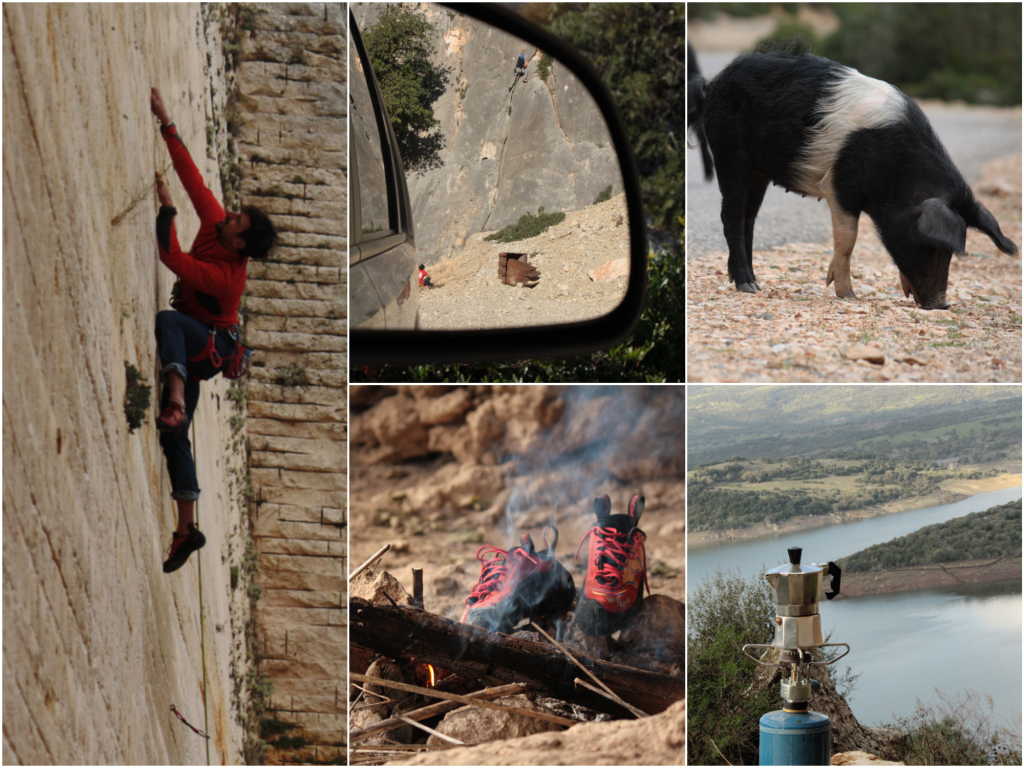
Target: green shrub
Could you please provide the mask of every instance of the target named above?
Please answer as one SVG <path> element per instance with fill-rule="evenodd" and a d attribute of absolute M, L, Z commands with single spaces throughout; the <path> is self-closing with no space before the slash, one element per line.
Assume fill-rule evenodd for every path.
<path fill-rule="evenodd" d="M 555 225 L 562 222 L 565 218 L 565 213 L 560 212 L 552 213 L 545 213 L 542 205 L 535 216 L 528 212 L 522 215 L 517 222 L 506 227 L 484 238 L 487 241 L 493 241 L 505 243 L 529 239 L 538 235 Z"/>
<path fill-rule="evenodd" d="M 130 434 L 141 426 L 146 410 L 150 407 L 151 397 L 151 387 L 146 381 L 139 370 L 132 364 L 124 362 L 126 377 L 126 392 L 123 406 Z"/>
<path fill-rule="evenodd" d="M 547 54 L 542 54 L 537 70 L 537 75 L 542 81 L 547 80 L 550 74 L 550 70 L 553 60 L 551 56 Z"/>
<path fill-rule="evenodd" d="M 919 701 L 913 716 L 896 719 L 895 723 L 885 725 L 907 735 L 905 752 L 897 757 L 907 765 L 1021 765 L 1021 721 L 1019 712 L 1015 721 L 1008 726 L 992 725 L 993 705 L 991 697 L 984 697 L 972 691 L 952 697 L 937 690 L 940 701 L 938 706 L 926 705 Z"/>
<path fill-rule="evenodd" d="M 601 191 L 595 199 L 593 204 L 596 205 L 603 202 L 607 201 L 611 199 L 612 185 L 609 184 L 606 188 Z"/>
<path fill-rule="evenodd" d="M 741 647 L 748 643 L 770 643 L 774 635 L 775 606 L 769 587 L 759 575 L 745 581 L 740 575 L 719 570 L 699 586 L 687 602 L 688 638 L 687 762 L 691 765 L 750 765 L 758 763 L 758 722 L 761 715 L 778 707 L 777 691 L 772 686 L 755 693 L 749 692 L 757 666 L 741 653 Z"/>

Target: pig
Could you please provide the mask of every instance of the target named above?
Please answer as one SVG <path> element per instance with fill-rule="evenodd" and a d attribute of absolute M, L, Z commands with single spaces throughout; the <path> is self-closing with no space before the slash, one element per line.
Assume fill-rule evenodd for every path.
<path fill-rule="evenodd" d="M 949 309 L 946 297 L 949 267 L 953 253 L 964 255 L 967 226 L 984 232 L 1002 253 L 1017 256 L 1017 247 L 1002 233 L 993 215 L 977 201 L 918 105 L 892 85 L 832 61 L 806 53 L 777 51 L 740 55 L 708 83 L 701 76 L 689 77 L 688 126 L 700 137 L 703 131 L 713 156 L 722 198 L 721 217 L 729 250 L 728 271 L 738 291 L 752 293 L 760 289 L 752 267 L 753 226 L 769 182 L 802 195 L 826 200 L 831 213 L 834 249 L 826 280 L 840 298 L 855 298 L 849 265 L 862 211 L 871 217 L 882 241 L 899 270 L 902 291 L 924 309 Z"/>

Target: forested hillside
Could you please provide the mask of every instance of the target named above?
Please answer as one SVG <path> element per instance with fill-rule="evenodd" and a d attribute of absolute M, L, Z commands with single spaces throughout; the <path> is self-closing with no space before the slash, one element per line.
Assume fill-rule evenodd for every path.
<path fill-rule="evenodd" d="M 1020 556 L 1022 543 L 1022 501 L 1018 500 L 946 522 L 925 527 L 909 535 L 870 547 L 837 562 L 844 572 L 854 573 L 986 558 L 1005 556 Z"/>

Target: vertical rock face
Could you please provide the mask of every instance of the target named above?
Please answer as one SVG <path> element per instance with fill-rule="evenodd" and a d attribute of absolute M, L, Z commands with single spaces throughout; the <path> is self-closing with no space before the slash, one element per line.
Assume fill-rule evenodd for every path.
<path fill-rule="evenodd" d="M 610 185 L 614 196 L 623 190 L 618 161 L 605 123 L 588 93 L 565 67 L 552 62 L 548 78 L 541 80 L 539 72 L 543 51 L 496 28 L 442 7 L 424 3 L 416 8 L 433 26 L 431 63 L 447 73 L 447 88 L 432 106 L 444 144 L 435 157 L 418 163 L 416 158 L 404 158 L 421 260 L 433 264 L 459 254 L 469 234 L 500 229 L 543 206 L 547 212 L 574 211 L 592 205 L 600 192 Z M 353 3 L 353 12 L 363 34 L 379 17 L 380 5 Z M 526 82 L 520 79 L 510 93 L 516 60 L 524 47 L 527 66 Z"/>
<path fill-rule="evenodd" d="M 149 106 L 149 87 L 159 87 L 179 131 L 213 193 L 220 196 L 217 164 L 208 158 L 206 145 L 211 107 L 207 69 L 220 67 L 220 44 L 204 40 L 204 29 L 215 39 L 217 30 L 197 5 L 3 5 L 3 323 L 4 387 L 3 608 L 3 759 L 5 763 L 172 764 L 238 762 L 242 736 L 231 711 L 231 616 L 229 564 L 238 547 L 239 508 L 227 474 L 241 462 L 231 453 L 225 381 L 204 383 L 192 435 L 202 496 L 196 513 L 208 543 L 178 572 L 165 576 L 160 569 L 176 518 L 151 406 L 139 430 L 129 433 L 123 408 L 126 388 L 125 361 L 137 367 L 158 395 L 154 315 L 167 307 L 174 276 L 157 262 L 153 173 L 169 161 Z M 179 239 L 190 245 L 199 221 L 171 171 Z M 171 715 L 171 704 L 212 739 L 199 738 Z"/>
<path fill-rule="evenodd" d="M 245 122 L 237 153 L 244 169 L 243 202 L 261 205 L 273 216 L 281 232 L 281 243 L 266 263 L 250 263 L 249 297 L 246 304 L 248 342 L 255 348 L 247 398 L 251 475 L 255 494 L 254 533 L 259 554 L 258 584 L 263 588 L 257 612 L 262 671 L 274 682 L 270 704 L 278 719 L 297 726 L 286 735 L 306 742 L 304 747 L 269 750 L 267 763 L 344 761 L 345 717 L 343 706 L 347 652 L 345 639 L 346 387 L 347 316 L 345 298 L 346 126 L 345 6 L 340 4 L 258 4 L 254 34 L 243 41 L 238 81 Z"/>

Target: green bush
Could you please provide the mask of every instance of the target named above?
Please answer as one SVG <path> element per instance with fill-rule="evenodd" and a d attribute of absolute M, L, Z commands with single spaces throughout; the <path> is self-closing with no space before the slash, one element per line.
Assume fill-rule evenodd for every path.
<path fill-rule="evenodd" d="M 991 697 L 982 696 L 972 691 L 952 697 L 937 690 L 940 702 L 936 707 L 919 702 L 912 716 L 897 719 L 895 723 L 884 725 L 907 735 L 905 751 L 896 757 L 907 765 L 930 765 L 937 766 L 960 765 L 1021 765 L 1021 721 L 1019 712 L 1009 726 L 992 725 L 993 703 Z"/>
<path fill-rule="evenodd" d="M 599 193 L 595 199 L 593 204 L 596 205 L 600 203 L 605 202 L 611 199 L 612 185 L 609 185 Z"/>
<path fill-rule="evenodd" d="M 740 574 L 718 570 L 711 578 L 703 582 L 689 598 L 687 603 L 688 637 L 687 762 L 691 765 L 753 765 L 758 763 L 758 722 L 761 715 L 778 707 L 778 696 L 773 686 L 750 694 L 757 665 L 742 654 L 741 647 L 748 643 L 770 643 L 774 635 L 774 601 L 766 582 L 758 576 L 745 581 Z"/>
<path fill-rule="evenodd" d="M 126 392 L 123 406 L 130 434 L 141 426 L 146 410 L 150 407 L 151 397 L 151 386 L 149 386 L 139 370 L 132 364 L 124 362 L 126 377 Z"/>
<path fill-rule="evenodd" d="M 867 75 L 893 83 L 910 95 L 920 98 L 961 98 L 967 101 L 1011 106 L 1020 104 L 1022 87 L 1021 12 L 1019 4 L 983 3 L 972 4 L 936 3 L 896 4 L 852 3 L 832 6 L 842 22 L 840 27 L 822 43 L 821 55 L 855 68 Z"/>
<path fill-rule="evenodd" d="M 542 81 L 547 80 L 550 74 L 550 68 L 553 62 L 553 60 L 551 56 L 547 54 L 543 54 L 538 65 L 537 75 Z"/>
<path fill-rule="evenodd" d="M 522 215 L 517 222 L 487 236 L 485 240 L 505 243 L 529 239 L 538 235 L 555 225 L 562 222 L 565 218 L 565 213 L 560 212 L 552 213 L 545 213 L 542 205 L 535 216 L 528 212 Z"/>

